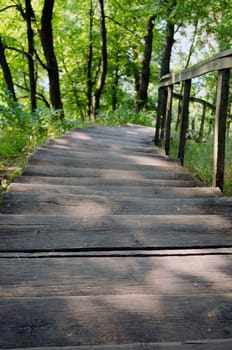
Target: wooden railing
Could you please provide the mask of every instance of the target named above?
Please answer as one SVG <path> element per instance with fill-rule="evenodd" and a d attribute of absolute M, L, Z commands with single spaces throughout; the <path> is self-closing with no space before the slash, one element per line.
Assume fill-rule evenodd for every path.
<path fill-rule="evenodd" d="M 230 77 L 230 69 L 232 66 L 232 50 L 228 50 L 180 72 L 175 74 L 171 74 L 161 77 L 159 85 L 159 98 L 157 112 L 156 130 L 154 139 L 156 145 L 159 145 L 162 139 L 164 142 L 166 154 L 169 154 L 171 129 L 172 102 L 174 95 L 173 88 L 175 84 L 182 83 L 184 84 L 181 113 L 180 124 L 180 132 L 178 156 L 183 166 L 184 162 L 186 136 L 189 120 L 189 103 L 192 98 L 190 95 L 191 85 L 191 81 L 192 79 L 206 74 L 213 71 L 218 71 L 218 81 L 216 107 L 214 139 L 214 158 L 213 181 L 212 186 L 218 187 L 223 191 L 224 177 L 225 149 L 226 129 L 226 124 L 228 108 Z"/>

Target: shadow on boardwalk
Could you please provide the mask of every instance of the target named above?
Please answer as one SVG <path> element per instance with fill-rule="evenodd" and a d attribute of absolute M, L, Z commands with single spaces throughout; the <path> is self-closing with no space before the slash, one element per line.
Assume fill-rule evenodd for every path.
<path fill-rule="evenodd" d="M 219 190 L 208 188 L 194 179 L 190 173 L 175 162 L 167 159 L 152 143 L 153 129 L 129 125 L 128 127 L 102 128 L 97 127 L 73 131 L 40 147 L 31 158 L 29 164 L 4 195 L 1 203 L 0 246 L 1 269 L 0 306 L 1 313 L 0 328 L 0 348 L 10 348 L 84 346 L 94 349 L 93 345 L 105 346 L 115 344 L 121 349 L 229 349 L 232 344 L 232 309 L 231 305 L 232 289 L 231 268 L 232 238 L 231 201 L 223 197 Z M 190 339 L 195 345 L 186 344 Z"/>

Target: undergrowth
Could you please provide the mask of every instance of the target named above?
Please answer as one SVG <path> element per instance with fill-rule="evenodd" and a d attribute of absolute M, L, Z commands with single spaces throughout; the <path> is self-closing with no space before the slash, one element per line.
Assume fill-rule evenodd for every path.
<path fill-rule="evenodd" d="M 211 186 L 212 182 L 213 166 L 213 152 L 214 144 L 213 135 L 207 140 L 201 143 L 193 140 L 186 140 L 185 157 L 185 166 L 190 169 L 194 176 L 207 184 Z M 226 145 L 226 153 L 225 170 L 224 193 L 225 195 L 230 196 L 232 195 L 232 141 L 228 138 Z M 171 142 L 170 147 L 170 157 L 177 158 L 178 150 L 178 136 L 174 135 Z"/>

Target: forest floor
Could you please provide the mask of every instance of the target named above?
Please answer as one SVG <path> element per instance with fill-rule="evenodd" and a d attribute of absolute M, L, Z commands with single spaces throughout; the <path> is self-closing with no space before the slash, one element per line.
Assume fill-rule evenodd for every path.
<path fill-rule="evenodd" d="M 70 349 L 149 350 L 227 350 L 232 348 L 232 232 L 231 199 L 224 197 L 218 189 L 208 187 L 194 178 L 190 172 L 175 161 L 168 158 L 152 143 L 154 128 L 131 125 L 123 127 L 92 127 L 74 130 L 39 147 L 31 156 L 21 175 L 16 177 L 2 197 L 0 207 L 0 349 L 21 349 L 38 348 L 46 350 Z"/>

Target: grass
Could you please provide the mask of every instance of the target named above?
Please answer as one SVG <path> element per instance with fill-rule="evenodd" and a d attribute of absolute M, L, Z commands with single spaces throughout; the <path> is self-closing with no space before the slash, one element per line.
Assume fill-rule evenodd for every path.
<path fill-rule="evenodd" d="M 211 186 L 212 182 L 213 166 L 213 149 L 214 141 L 212 135 L 209 139 L 201 143 L 196 142 L 192 140 L 186 140 L 185 157 L 185 165 L 195 176 L 197 178 Z M 224 193 L 227 197 L 232 195 L 232 141 L 228 138 L 226 145 L 226 153 L 225 170 Z M 170 147 L 170 157 L 175 158 L 177 157 L 178 149 L 178 136 L 174 134 Z"/>

